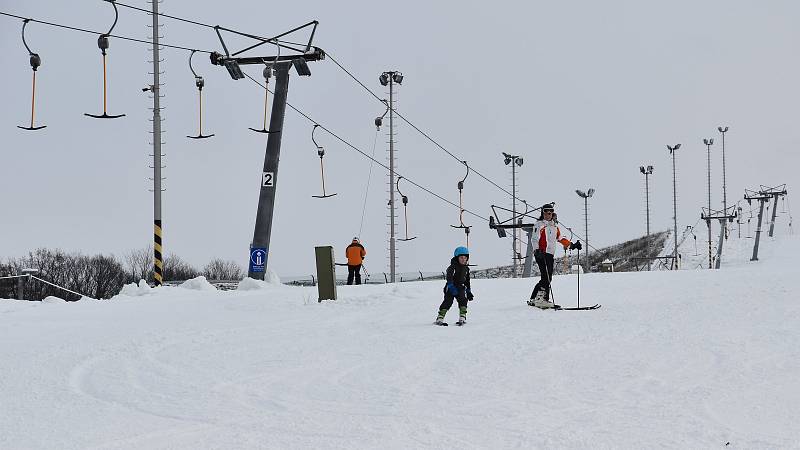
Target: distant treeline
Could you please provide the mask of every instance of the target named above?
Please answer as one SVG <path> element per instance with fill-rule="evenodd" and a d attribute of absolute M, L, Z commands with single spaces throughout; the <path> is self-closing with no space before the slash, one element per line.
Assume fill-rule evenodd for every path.
<path fill-rule="evenodd" d="M 113 255 L 101 255 L 88 256 L 76 252 L 68 253 L 58 249 L 38 249 L 21 258 L 11 258 L 4 262 L 0 262 L 0 277 L 20 274 L 23 269 L 38 269 L 36 276 L 62 287 L 96 299 L 107 299 L 119 293 L 124 284 L 135 283 L 143 279 L 153 284 L 153 248 L 149 247 L 131 251 L 118 258 Z M 241 280 L 244 274 L 242 268 L 234 262 L 215 258 L 200 270 L 176 255 L 167 255 L 163 262 L 163 281 L 186 280 L 202 275 L 211 280 Z M 36 280 L 28 280 L 25 285 L 25 299 L 40 300 L 48 296 L 54 296 L 70 301 L 76 301 L 81 297 Z M 17 279 L 0 279 L 0 298 L 17 298 Z"/>

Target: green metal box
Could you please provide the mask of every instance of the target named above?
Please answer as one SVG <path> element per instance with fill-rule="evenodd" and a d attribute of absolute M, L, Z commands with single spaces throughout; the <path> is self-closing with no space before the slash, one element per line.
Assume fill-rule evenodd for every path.
<path fill-rule="evenodd" d="M 336 279 L 335 268 L 334 251 L 332 246 L 322 246 L 320 247 L 315 247 L 315 251 L 317 275 L 317 282 L 319 297 L 319 303 L 323 300 L 336 300 Z"/>

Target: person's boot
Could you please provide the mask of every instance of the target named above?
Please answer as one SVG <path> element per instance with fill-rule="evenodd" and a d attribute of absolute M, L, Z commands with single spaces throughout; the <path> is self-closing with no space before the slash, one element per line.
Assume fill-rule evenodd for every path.
<path fill-rule="evenodd" d="M 435 325 L 439 325 L 444 326 L 448 325 L 444 320 L 446 313 L 447 313 L 447 309 L 440 309 L 434 322 Z"/>
<path fill-rule="evenodd" d="M 459 310 L 459 319 L 456 323 L 456 325 L 461 326 L 465 324 L 466 324 L 466 318 L 467 308 L 465 307 L 460 307 Z"/>
<path fill-rule="evenodd" d="M 536 297 L 533 300 L 533 306 L 543 309 L 550 309 L 555 308 L 555 305 L 549 301 L 547 293 L 545 289 L 543 289 L 538 292 Z"/>

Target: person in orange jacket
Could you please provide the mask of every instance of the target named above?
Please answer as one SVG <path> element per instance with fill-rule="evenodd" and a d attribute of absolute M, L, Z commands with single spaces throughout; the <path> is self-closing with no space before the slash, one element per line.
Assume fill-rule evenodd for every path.
<path fill-rule="evenodd" d="M 554 267 L 554 254 L 559 243 L 564 248 L 580 250 L 582 247 L 580 241 L 573 243 L 561 235 L 553 204 L 542 205 L 541 215 L 535 224 L 532 238 L 536 239 L 534 257 L 540 271 L 541 278 L 534 288 L 528 304 L 544 309 L 553 308 L 560 308 L 550 301 L 550 284 L 552 279 Z"/>
<path fill-rule="evenodd" d="M 347 285 L 352 285 L 354 280 L 356 285 L 361 285 L 361 277 L 360 273 L 363 262 L 367 252 L 360 242 L 358 237 L 354 237 L 350 245 L 346 248 L 346 252 L 348 271 Z"/>

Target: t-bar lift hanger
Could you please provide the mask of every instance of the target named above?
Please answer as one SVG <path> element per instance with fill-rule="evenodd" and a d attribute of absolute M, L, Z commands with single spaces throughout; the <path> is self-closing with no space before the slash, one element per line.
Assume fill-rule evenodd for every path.
<path fill-rule="evenodd" d="M 397 240 L 404 241 L 409 241 L 417 238 L 416 236 L 412 237 L 408 237 L 408 216 L 407 211 L 408 197 L 401 192 L 399 188 L 399 183 L 403 176 L 398 176 L 396 183 L 396 189 L 401 196 L 404 210 L 405 232 L 405 238 Z"/>
<path fill-rule="evenodd" d="M 47 125 L 34 126 L 35 97 L 36 87 L 36 73 L 38 68 L 41 64 L 41 59 L 39 55 L 31 51 L 25 39 L 25 29 L 30 19 L 24 19 L 22 30 L 22 41 L 29 53 L 30 59 L 30 63 L 32 70 L 32 89 L 31 112 L 30 126 L 27 127 L 23 126 L 18 126 L 18 128 L 29 130 L 39 130 L 45 128 Z"/>
<path fill-rule="evenodd" d="M 118 10 L 114 0 L 105 0 L 113 6 L 115 14 L 114 22 L 108 32 L 100 35 L 97 42 L 99 49 L 101 50 L 103 62 L 103 113 L 99 115 L 85 113 L 86 116 L 94 118 L 111 119 L 117 118 L 125 116 L 125 114 L 113 115 L 109 115 L 107 111 L 107 50 L 109 47 L 109 40 L 108 38 L 116 25 L 118 18 Z M 158 93 L 154 91 L 153 95 L 158 95 Z"/>
<path fill-rule="evenodd" d="M 207 135 L 203 135 L 202 127 L 203 123 L 203 113 L 202 90 L 204 86 L 204 80 L 202 76 L 198 76 L 193 68 L 192 63 L 192 59 L 193 55 L 198 51 L 196 50 L 192 50 L 189 60 L 189 66 L 191 71 L 195 78 L 195 84 L 198 89 L 199 103 L 199 131 L 197 136 L 187 136 L 188 138 L 195 139 L 203 139 L 212 137 L 214 134 Z"/>
<path fill-rule="evenodd" d="M 458 182 L 457 186 L 459 191 L 459 225 L 451 225 L 451 227 L 456 228 L 460 228 L 464 229 L 466 236 L 467 247 L 469 247 L 469 235 L 471 227 L 464 224 L 463 219 L 464 208 L 463 207 L 463 193 L 464 183 L 467 178 L 469 174 L 469 166 L 465 160 L 461 163 L 466 167 L 466 173 L 464 178 Z"/>
<path fill-rule="evenodd" d="M 263 126 L 261 130 L 249 127 L 249 129 L 256 132 L 267 134 L 279 132 L 281 130 L 268 130 L 266 126 L 267 124 L 268 105 L 269 85 L 269 81 L 272 75 L 273 69 L 273 63 L 268 63 L 264 60 L 265 67 L 263 71 L 265 96 L 264 107 Z M 280 45 L 278 45 L 276 40 L 277 53 L 276 62 L 280 55 Z"/>
<path fill-rule="evenodd" d="M 312 141 L 315 145 L 317 149 L 317 153 L 320 159 L 321 174 L 322 186 L 322 195 L 316 195 L 311 197 L 318 198 L 326 198 L 331 197 L 337 195 L 336 193 L 330 194 L 326 194 L 325 183 L 324 169 L 323 158 L 325 153 L 324 148 L 317 143 L 314 137 L 315 130 L 321 125 L 315 124 L 312 130 Z"/>

